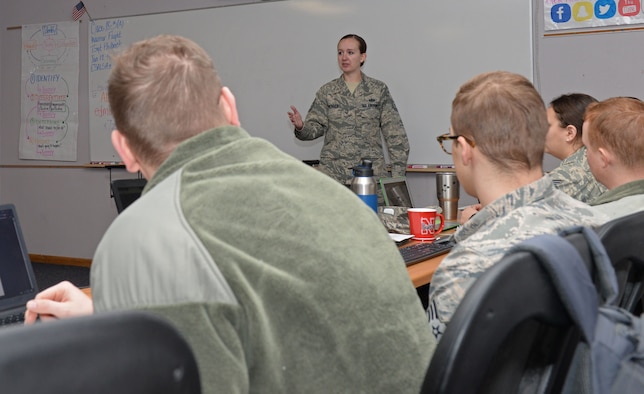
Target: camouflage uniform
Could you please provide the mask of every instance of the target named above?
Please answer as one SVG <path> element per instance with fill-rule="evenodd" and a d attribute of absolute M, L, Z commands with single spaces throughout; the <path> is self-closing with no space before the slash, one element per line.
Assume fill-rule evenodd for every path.
<path fill-rule="evenodd" d="M 596 198 L 607 190 L 604 186 L 596 181 L 589 167 L 586 156 L 586 147 L 583 146 L 567 158 L 562 161 L 559 166 L 549 173 L 554 182 L 555 187 L 574 198 L 583 202 L 588 202 Z"/>
<path fill-rule="evenodd" d="M 320 155 L 319 170 L 344 184 L 350 183 L 352 176 L 351 168 L 359 164 L 361 158 L 368 158 L 373 161 L 374 175 L 376 179 L 388 176 L 382 145 L 381 134 L 384 138 L 392 164 L 392 176 L 405 176 L 409 147 L 408 139 L 400 116 L 386 84 L 362 74 L 362 79 L 352 95 L 342 77 L 328 82 L 319 89 L 306 117 L 302 131 L 295 130 L 295 136 L 301 140 L 314 140 L 324 135 L 325 140 Z"/>
<path fill-rule="evenodd" d="M 378 206 L 378 216 L 389 233 L 406 234 L 410 234 L 410 228 L 408 214 L 408 207 L 392 206 Z M 442 208 L 439 206 L 431 206 L 426 206 L 426 208 L 435 209 L 438 213 L 442 213 Z"/>
<path fill-rule="evenodd" d="M 454 235 L 457 244 L 440 264 L 433 276 L 430 286 L 428 314 L 431 330 L 438 341 L 453 313 L 469 288 L 480 275 L 501 259 L 510 247 L 536 235 L 557 233 L 562 229 L 575 225 L 597 226 L 608 220 L 603 214 L 596 212 L 589 206 L 572 198 L 554 187 L 550 178 L 546 175 L 537 181 L 522 187 L 496 200 L 482 209 L 456 231 Z"/>

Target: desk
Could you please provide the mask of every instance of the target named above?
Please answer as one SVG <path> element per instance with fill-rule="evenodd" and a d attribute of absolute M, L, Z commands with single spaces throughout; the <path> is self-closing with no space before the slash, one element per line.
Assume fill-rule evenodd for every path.
<path fill-rule="evenodd" d="M 412 265 L 406 267 L 411 280 L 415 287 L 417 288 L 426 284 L 430 283 L 432 277 L 436 269 L 447 253 Z M 91 288 L 88 287 L 81 289 L 85 294 L 91 297 Z M 410 242 L 404 246 L 419 242 L 417 241 L 410 241 Z"/>
<path fill-rule="evenodd" d="M 416 288 L 430 283 L 434 273 L 440 263 L 448 253 L 414 264 L 407 266 L 408 273 L 412 282 Z M 448 235 L 454 233 L 455 229 L 451 229 L 440 233 L 440 235 Z M 420 242 L 413 240 L 400 247 L 406 246 Z"/>
<path fill-rule="evenodd" d="M 447 254 L 444 254 L 409 266 L 408 265 L 407 270 L 409 275 L 412 282 L 416 288 L 420 287 L 427 284 L 431 282 L 432 277 L 438 266 Z"/>
<path fill-rule="evenodd" d="M 446 253 L 439 256 L 431 258 L 427 260 L 414 264 L 407 266 L 407 270 L 409 275 L 412 282 L 416 288 L 427 284 L 431 282 L 432 277 L 438 266 L 448 253 Z M 407 246 L 414 243 L 418 243 L 418 241 L 412 241 L 404 246 Z"/>

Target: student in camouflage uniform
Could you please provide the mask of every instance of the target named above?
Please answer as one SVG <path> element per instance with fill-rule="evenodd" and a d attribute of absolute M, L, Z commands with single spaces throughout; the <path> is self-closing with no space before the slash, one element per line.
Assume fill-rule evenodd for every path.
<path fill-rule="evenodd" d="M 604 193 L 607 189 L 595 179 L 590 170 L 586 157 L 586 149 L 582 141 L 582 128 L 585 110 L 588 105 L 598 101 L 591 96 L 580 93 L 575 93 L 560 96 L 552 101 L 547 110 L 549 129 L 546 136 L 545 151 L 558 159 L 562 160 L 558 167 L 549 173 L 558 189 L 583 202 L 588 202 Z"/>
<path fill-rule="evenodd" d="M 554 233 L 573 225 L 597 226 L 607 221 L 603 215 L 595 212 L 587 205 L 556 189 L 550 177 L 542 173 L 543 154 L 548 126 L 545 106 L 539 94 L 526 78 L 509 72 L 492 72 L 477 76 L 461 87 L 452 104 L 450 135 L 439 136 L 439 140 L 447 151 L 451 149 L 458 178 L 467 193 L 479 199 L 482 209 L 455 232 L 456 245 L 437 268 L 430 285 L 428 312 L 433 337 L 438 340 L 464 295 L 477 278 L 501 259 L 510 247 L 528 238 L 545 233 Z"/>
<path fill-rule="evenodd" d="M 375 179 L 389 176 L 386 167 L 381 136 L 383 137 L 391 160 L 392 176 L 404 176 L 409 152 L 409 144 L 403 124 L 393 99 L 385 83 L 367 76 L 360 70 L 366 59 L 366 42 L 358 35 L 348 34 L 340 40 L 337 47 L 338 64 L 343 73 L 340 77 L 325 84 L 318 90 L 304 122 L 296 107 L 292 106 L 288 116 L 295 129 L 295 136 L 301 140 L 313 140 L 324 136 L 324 143 L 320 155 L 320 170 L 343 184 L 349 184 L 352 178 L 352 168 L 360 163 L 361 158 L 372 159 Z"/>
<path fill-rule="evenodd" d="M 608 191 L 591 202 L 593 208 L 608 215 L 613 219 L 633 213 L 644 209 L 644 103 L 637 99 L 625 97 L 616 97 L 589 106 L 586 112 L 583 137 L 584 143 L 588 150 L 587 156 L 591 171 L 598 180 L 607 187 Z"/>

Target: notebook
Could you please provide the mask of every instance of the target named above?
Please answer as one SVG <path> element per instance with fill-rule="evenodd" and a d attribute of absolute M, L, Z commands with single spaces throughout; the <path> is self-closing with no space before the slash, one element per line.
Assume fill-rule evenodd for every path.
<path fill-rule="evenodd" d="M 406 177 L 398 177 L 380 178 L 379 181 L 384 201 L 386 206 L 397 206 L 410 208 L 414 207 L 407 183 Z M 460 224 L 456 221 L 446 221 L 443 230 L 444 231 L 455 228 Z"/>
<path fill-rule="evenodd" d="M 139 198 L 147 182 L 146 179 L 139 178 L 137 179 L 125 179 L 113 180 L 111 183 L 111 188 L 118 214 L 120 213 L 131 204 Z"/>
<path fill-rule="evenodd" d="M 11 320 L 22 323 L 22 316 L 25 310 L 25 303 L 34 298 L 38 291 L 36 279 L 33 269 L 25 244 L 21 228 L 18 219 L 16 210 L 13 204 L 0 205 L 0 321 Z M 17 319 L 12 317 L 21 316 Z"/>

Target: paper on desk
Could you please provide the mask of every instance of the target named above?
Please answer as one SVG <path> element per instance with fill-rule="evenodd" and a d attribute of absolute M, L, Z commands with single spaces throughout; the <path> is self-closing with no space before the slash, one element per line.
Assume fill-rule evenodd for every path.
<path fill-rule="evenodd" d="M 392 239 L 393 240 L 398 243 L 411 238 L 414 236 L 412 235 L 404 234 L 390 233 L 389 234 Z"/>

